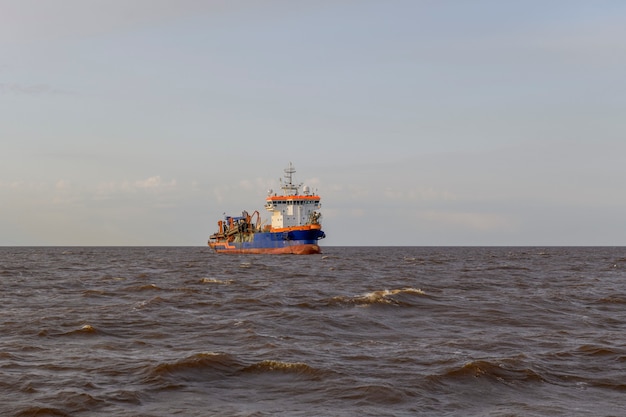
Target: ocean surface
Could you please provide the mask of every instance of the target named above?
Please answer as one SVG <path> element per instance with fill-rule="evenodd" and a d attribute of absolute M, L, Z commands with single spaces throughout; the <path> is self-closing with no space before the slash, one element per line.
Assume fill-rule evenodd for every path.
<path fill-rule="evenodd" d="M 218 255 L 203 247 L 62 247 L 46 248 L 0 247 L 0 416 L 575 416 L 626 416 L 626 248 L 488 247 L 323 247 L 322 255 Z"/>

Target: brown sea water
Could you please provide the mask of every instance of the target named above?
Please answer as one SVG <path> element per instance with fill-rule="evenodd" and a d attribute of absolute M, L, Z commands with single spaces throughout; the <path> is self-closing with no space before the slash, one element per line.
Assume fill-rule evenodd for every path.
<path fill-rule="evenodd" d="M 561 416 L 626 416 L 626 248 L 522 248 L 324 247 L 322 255 L 305 256 L 215 255 L 207 248 L 114 247 L 28 248 L 0 248 L 0 416 Z"/>

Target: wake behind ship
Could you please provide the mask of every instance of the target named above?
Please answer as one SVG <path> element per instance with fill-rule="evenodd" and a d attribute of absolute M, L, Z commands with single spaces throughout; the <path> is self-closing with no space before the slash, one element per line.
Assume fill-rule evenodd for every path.
<path fill-rule="evenodd" d="M 218 253 L 289 254 L 313 254 L 322 253 L 317 241 L 325 237 L 320 221 L 321 215 L 317 210 L 321 209 L 320 197 L 307 186 L 293 184 L 292 180 L 295 170 L 291 162 L 285 170 L 285 182 L 281 182 L 282 195 L 278 195 L 270 190 L 266 199 L 265 209 L 271 213 L 271 224 L 263 226 L 258 210 L 251 215 L 247 211 L 243 211 L 241 216 L 225 216 L 224 220 L 218 221 L 218 231 L 210 236 L 208 245 Z"/>

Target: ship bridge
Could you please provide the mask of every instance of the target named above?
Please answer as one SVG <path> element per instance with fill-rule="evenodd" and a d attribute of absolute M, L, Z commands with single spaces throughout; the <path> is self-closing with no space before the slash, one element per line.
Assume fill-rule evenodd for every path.
<path fill-rule="evenodd" d="M 278 195 L 271 190 L 269 190 L 265 206 L 266 210 L 272 213 L 271 220 L 271 231 L 280 231 L 281 229 L 306 228 L 321 228 L 319 221 L 321 214 L 316 211 L 321 208 L 320 197 L 307 186 L 293 183 L 293 175 L 296 171 L 291 163 L 284 171 L 284 175 L 285 181 L 281 180 L 283 195 Z"/>

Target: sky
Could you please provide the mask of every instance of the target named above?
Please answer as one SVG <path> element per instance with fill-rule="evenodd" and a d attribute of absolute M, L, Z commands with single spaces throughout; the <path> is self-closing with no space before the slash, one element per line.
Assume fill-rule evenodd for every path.
<path fill-rule="evenodd" d="M 457 246 L 462 245 L 531 246 L 626 246 L 626 2 L 606 0 L 503 1 L 499 0 L 328 0 L 306 1 L 282 0 L 0 0 L 0 246 L 113 245 L 204 246 L 224 213 L 259 210 L 263 218 L 270 218 L 263 208 L 268 189 L 279 189 L 278 181 L 290 161 L 295 165 L 295 181 L 309 185 L 321 195 L 325 245 Z"/>

